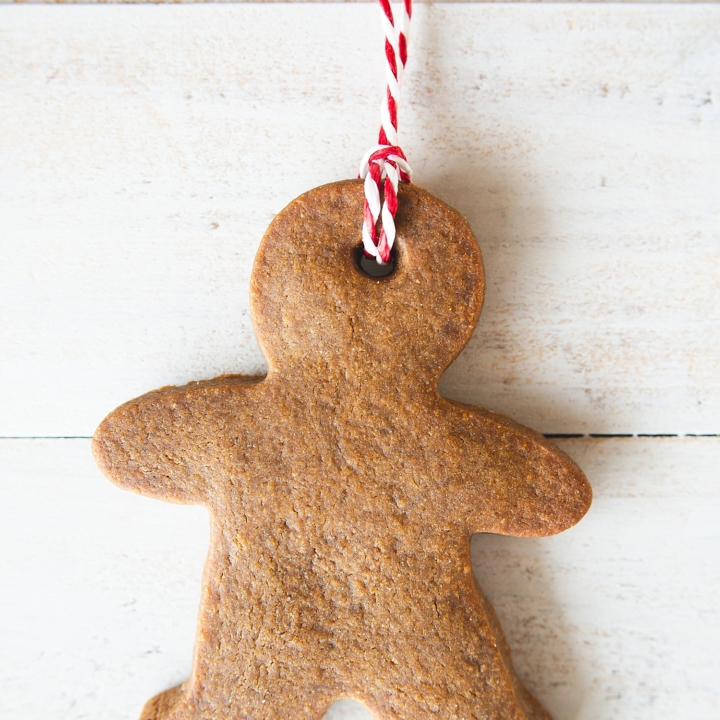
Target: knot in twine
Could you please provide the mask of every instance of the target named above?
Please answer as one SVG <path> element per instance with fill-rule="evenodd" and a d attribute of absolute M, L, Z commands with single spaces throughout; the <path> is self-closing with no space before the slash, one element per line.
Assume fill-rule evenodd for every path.
<path fill-rule="evenodd" d="M 398 142 L 398 109 L 399 83 L 406 64 L 410 21 L 412 13 L 412 0 L 403 0 L 403 10 L 397 29 L 390 0 L 379 0 L 382 13 L 383 27 L 385 34 L 385 63 L 387 87 L 381 107 L 381 126 L 377 145 L 366 152 L 360 166 L 359 177 L 365 180 L 364 187 L 365 199 L 362 238 L 366 257 L 374 257 L 380 265 L 389 261 L 396 233 L 395 218 L 398 207 L 398 185 L 400 181 L 412 182 L 412 171 Z M 377 230 L 378 220 L 381 220 L 381 230 Z M 381 184 L 384 197 L 381 202 Z"/>

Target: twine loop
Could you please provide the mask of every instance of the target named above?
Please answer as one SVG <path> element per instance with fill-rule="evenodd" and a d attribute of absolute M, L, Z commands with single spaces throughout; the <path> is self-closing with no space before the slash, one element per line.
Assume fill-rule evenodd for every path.
<path fill-rule="evenodd" d="M 403 10 L 396 28 L 391 0 L 379 0 L 385 36 L 385 63 L 387 87 L 381 107 L 381 125 L 377 144 L 365 153 L 360 166 L 359 177 L 365 179 L 364 188 L 365 195 L 363 227 L 362 235 L 364 252 L 367 257 L 374 257 L 379 264 L 388 263 L 396 234 L 395 219 L 398 207 L 398 182 L 412 182 L 412 171 L 398 142 L 398 112 L 399 84 L 406 64 L 410 22 L 412 13 L 412 0 L 403 0 Z M 378 220 L 381 226 L 378 234 Z"/>

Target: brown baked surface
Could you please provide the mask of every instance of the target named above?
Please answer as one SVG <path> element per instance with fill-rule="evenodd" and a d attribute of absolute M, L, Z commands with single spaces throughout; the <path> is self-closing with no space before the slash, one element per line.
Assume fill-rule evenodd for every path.
<path fill-rule="evenodd" d="M 189 681 L 148 701 L 142 720 L 320 719 L 333 701 L 344 696 L 364 703 L 378 720 L 541 719 L 550 717 L 516 679 L 501 628 L 472 576 L 469 553 L 471 533 L 488 532 L 530 537 L 555 534 L 575 524 L 590 507 L 591 489 L 579 468 L 547 439 L 493 412 L 443 399 L 436 388 L 440 375 L 469 339 L 481 309 L 484 283 L 481 256 L 468 224 L 458 213 L 417 186 L 401 185 L 396 269 L 388 278 L 372 279 L 358 271 L 353 257 L 361 236 L 363 189 L 360 180 L 319 187 L 295 200 L 272 221 L 256 256 L 251 285 L 252 320 L 270 368 L 266 378 L 234 376 L 156 391 L 122 405 L 105 419 L 93 438 L 93 454 L 104 473 L 118 486 L 165 500 L 204 505 L 210 510 L 212 533 L 204 576 L 193 671 Z"/>

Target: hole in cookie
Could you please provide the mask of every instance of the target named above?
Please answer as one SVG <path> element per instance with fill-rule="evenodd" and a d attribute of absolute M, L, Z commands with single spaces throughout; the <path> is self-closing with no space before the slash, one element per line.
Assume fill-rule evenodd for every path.
<path fill-rule="evenodd" d="M 362 273 L 370 277 L 375 278 L 387 277 L 395 270 L 397 258 L 395 246 L 391 250 L 391 256 L 389 262 L 380 265 L 375 259 L 366 257 L 363 251 L 363 247 L 361 243 L 354 251 L 355 264 Z"/>

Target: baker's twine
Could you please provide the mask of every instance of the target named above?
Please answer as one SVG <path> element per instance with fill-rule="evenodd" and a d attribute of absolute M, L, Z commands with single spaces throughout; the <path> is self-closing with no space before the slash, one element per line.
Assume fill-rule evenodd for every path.
<path fill-rule="evenodd" d="M 400 80 L 407 61 L 407 50 L 409 38 L 409 29 L 412 12 L 412 0 L 403 0 L 403 9 L 396 27 L 391 0 L 379 0 L 385 37 L 386 74 L 387 88 L 381 107 L 381 126 L 377 145 L 366 152 L 360 166 L 359 177 L 364 179 L 364 218 L 362 236 L 364 252 L 367 257 L 374 257 L 380 265 L 389 261 L 396 234 L 395 219 L 398 207 L 398 185 L 400 181 L 411 182 L 412 171 L 398 141 L 398 122 L 397 117 Z M 384 196 L 381 202 L 381 183 Z M 380 219 L 380 233 L 376 230 Z"/>

